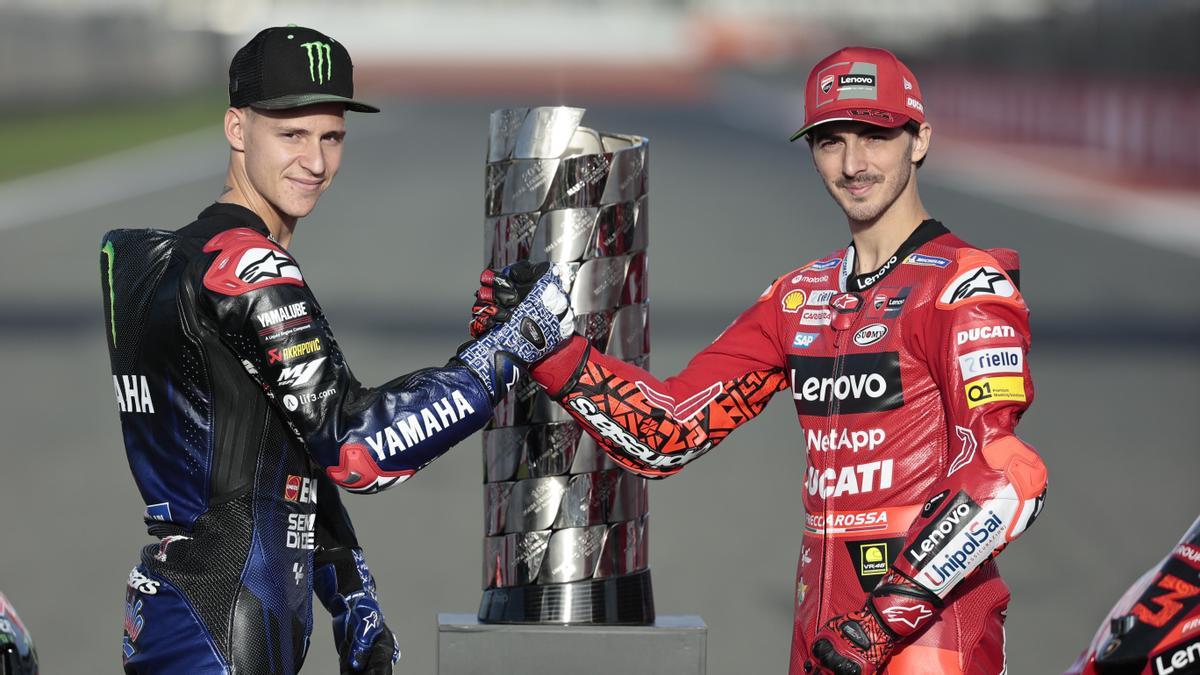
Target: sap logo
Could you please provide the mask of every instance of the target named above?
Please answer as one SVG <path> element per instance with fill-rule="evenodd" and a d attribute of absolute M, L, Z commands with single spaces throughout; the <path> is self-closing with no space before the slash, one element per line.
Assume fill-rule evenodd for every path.
<path fill-rule="evenodd" d="M 1200 662 L 1200 640 L 1176 650 L 1169 655 L 1160 655 L 1155 657 L 1155 667 L 1157 675 L 1167 675 L 1178 672 L 1194 672 L 1188 667 Z"/>
<path fill-rule="evenodd" d="M 454 390 L 449 397 L 444 397 L 419 411 L 397 420 L 390 426 L 365 438 L 367 443 L 380 461 L 395 455 L 399 452 L 412 447 L 466 418 L 476 412 L 467 399 L 459 390 Z"/>
<path fill-rule="evenodd" d="M 151 395 L 146 376 L 142 375 L 112 375 L 114 388 L 120 413 L 144 413 L 151 414 L 155 412 L 154 404 Z"/>
<path fill-rule="evenodd" d="M 571 409 L 578 414 L 596 431 L 604 438 L 613 443 L 616 449 L 621 450 L 644 465 L 658 469 L 681 466 L 707 452 L 712 446 L 712 442 L 705 442 L 702 446 L 687 451 L 668 454 L 658 453 L 646 445 L 605 414 L 589 399 L 583 396 L 576 396 L 567 403 Z"/>
<path fill-rule="evenodd" d="M 904 405 L 898 352 L 863 354 L 850 354 L 838 359 L 840 373 L 835 377 L 833 371 L 835 359 L 831 357 L 817 357 L 789 356 L 792 394 L 800 414 L 825 416 L 837 414 L 872 412 L 895 409 Z"/>
<path fill-rule="evenodd" d="M 795 289 L 785 294 L 781 300 L 782 310 L 787 313 L 798 313 L 806 301 L 806 294 L 803 290 Z"/>
<path fill-rule="evenodd" d="M 322 347 L 320 338 L 314 338 L 307 341 L 281 348 L 272 348 L 267 351 L 269 359 L 267 364 L 289 361 L 297 357 L 311 355 L 322 351 Z"/>
<path fill-rule="evenodd" d="M 972 409 L 990 402 L 1002 400 L 1026 402 L 1025 385 L 1024 377 L 986 377 L 969 383 L 963 386 L 968 403 L 968 408 Z"/>
<path fill-rule="evenodd" d="M 961 373 L 964 380 L 971 379 L 978 376 L 999 372 L 1018 373 L 1023 372 L 1023 354 L 1021 348 L 999 348 L 985 349 L 971 352 L 958 357 Z"/>
<path fill-rule="evenodd" d="M 876 343 L 882 340 L 888 334 L 888 329 L 886 325 L 880 323 L 876 323 L 867 326 L 857 331 L 853 337 L 853 342 L 858 346 L 868 346 Z"/>
<path fill-rule="evenodd" d="M 316 514 L 290 513 L 287 517 L 286 547 L 294 549 L 315 550 L 315 522 Z"/>
<path fill-rule="evenodd" d="M 832 290 L 821 290 L 817 291 L 812 291 L 809 295 L 806 305 L 820 307 L 827 306 L 836 291 Z"/>
<path fill-rule="evenodd" d="M 816 333 L 797 332 L 794 337 L 792 345 L 793 348 L 802 349 L 808 348 L 815 340 L 820 335 Z"/>
<path fill-rule="evenodd" d="M 128 576 L 127 583 L 128 587 L 134 590 L 147 595 L 157 595 L 161 583 L 144 575 L 135 566 L 130 572 Z"/>
<path fill-rule="evenodd" d="M 957 344 L 962 345 L 968 342 L 983 340 L 1005 338 L 1016 338 L 1016 331 L 1012 326 L 1006 325 L 989 325 L 958 331 L 957 336 Z"/>
<path fill-rule="evenodd" d="M 942 550 L 946 542 L 958 534 L 979 511 L 979 506 L 964 493 L 960 491 L 935 521 L 920 532 L 918 538 L 905 552 L 907 559 L 915 566 Z"/>
<path fill-rule="evenodd" d="M 838 471 L 828 467 L 822 471 L 810 466 L 807 471 L 805 485 L 810 495 L 818 495 L 822 498 L 837 497 L 847 494 L 857 494 L 871 492 L 877 489 L 887 489 L 892 486 L 893 460 L 887 459 L 853 466 L 844 466 Z"/>
<path fill-rule="evenodd" d="M 820 430 L 806 430 L 807 450 L 825 452 L 843 450 L 850 450 L 856 453 L 860 450 L 873 451 L 887 440 L 885 430 L 878 428 L 856 430 L 842 429 L 839 433 L 836 429 L 828 432 Z"/>
<path fill-rule="evenodd" d="M 257 314 L 256 319 L 259 323 L 261 328 L 265 328 L 296 319 L 308 316 L 307 301 L 302 301 Z"/>
<path fill-rule="evenodd" d="M 288 475 L 285 484 L 284 497 L 287 501 L 308 504 L 317 504 L 317 487 L 312 478 L 293 475 Z"/>
<path fill-rule="evenodd" d="M 799 323 L 802 325 L 827 325 L 831 322 L 832 312 L 828 309 L 806 309 L 802 311 Z"/>
<path fill-rule="evenodd" d="M 945 258 L 918 253 L 913 253 L 906 258 L 902 263 L 907 265 L 930 266 L 941 268 L 945 268 L 951 264 L 950 260 Z"/>
<path fill-rule="evenodd" d="M 322 357 L 293 366 L 283 368 L 277 381 L 278 386 L 283 387 L 290 387 L 301 386 L 307 384 L 319 370 L 321 365 L 328 357 Z"/>
<path fill-rule="evenodd" d="M 927 587 L 936 592 L 948 588 L 954 581 L 967 573 L 979 562 L 991 554 L 995 547 L 997 533 L 1003 533 L 1003 523 L 998 515 L 989 510 L 985 519 L 972 521 L 948 546 L 921 571 L 921 576 L 930 583 Z"/>

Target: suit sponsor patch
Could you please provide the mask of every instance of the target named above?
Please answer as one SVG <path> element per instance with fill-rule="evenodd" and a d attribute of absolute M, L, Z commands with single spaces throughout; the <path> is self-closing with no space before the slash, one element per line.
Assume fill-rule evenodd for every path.
<path fill-rule="evenodd" d="M 240 295 L 250 291 L 274 285 L 285 284 L 299 286 L 304 286 L 303 275 L 292 257 L 260 233 L 248 228 L 237 228 L 220 233 L 208 241 L 203 250 L 208 253 L 219 252 L 204 276 L 204 286 L 210 290 L 227 295 Z"/>
<path fill-rule="evenodd" d="M 789 356 L 792 395 L 800 415 L 827 416 L 834 413 L 841 414 L 875 412 L 900 408 L 904 402 L 898 351 L 861 354 L 850 354 L 841 358 L 841 368 L 835 377 L 833 370 L 836 358 L 830 357 Z"/>

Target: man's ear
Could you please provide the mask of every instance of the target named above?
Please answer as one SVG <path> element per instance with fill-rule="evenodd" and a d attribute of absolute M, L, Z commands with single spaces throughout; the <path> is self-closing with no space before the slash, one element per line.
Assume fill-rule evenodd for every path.
<path fill-rule="evenodd" d="M 915 132 L 912 146 L 911 159 L 912 163 L 920 163 L 926 156 L 930 148 L 932 133 L 932 127 L 927 123 L 923 122 Z"/>
<path fill-rule="evenodd" d="M 248 109 L 231 107 L 226 110 L 224 121 L 224 132 L 232 151 L 245 152 L 245 139 L 248 121 Z"/>

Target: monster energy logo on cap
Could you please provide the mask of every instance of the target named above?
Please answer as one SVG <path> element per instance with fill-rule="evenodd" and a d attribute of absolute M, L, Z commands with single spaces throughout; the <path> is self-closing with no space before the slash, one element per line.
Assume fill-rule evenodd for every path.
<path fill-rule="evenodd" d="M 348 49 L 336 40 L 316 30 L 300 26 L 290 25 L 262 30 L 236 53 L 230 65 L 229 98 L 231 107 L 250 107 L 268 110 L 285 110 L 325 103 L 343 104 L 347 110 L 362 112 L 378 112 L 378 108 L 354 99 L 353 66 Z"/>
<path fill-rule="evenodd" d="M 314 41 L 303 43 L 299 46 L 305 48 L 308 60 L 310 79 L 323 85 L 327 80 L 332 80 L 332 69 L 331 48 L 329 44 L 325 42 Z"/>

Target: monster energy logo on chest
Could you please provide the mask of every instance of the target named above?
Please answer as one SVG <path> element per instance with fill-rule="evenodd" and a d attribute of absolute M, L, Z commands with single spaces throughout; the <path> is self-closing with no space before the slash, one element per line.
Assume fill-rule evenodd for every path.
<path fill-rule="evenodd" d="M 331 46 L 327 43 L 316 41 L 300 44 L 305 48 L 308 60 L 310 75 L 311 80 L 320 84 L 332 79 Z"/>

